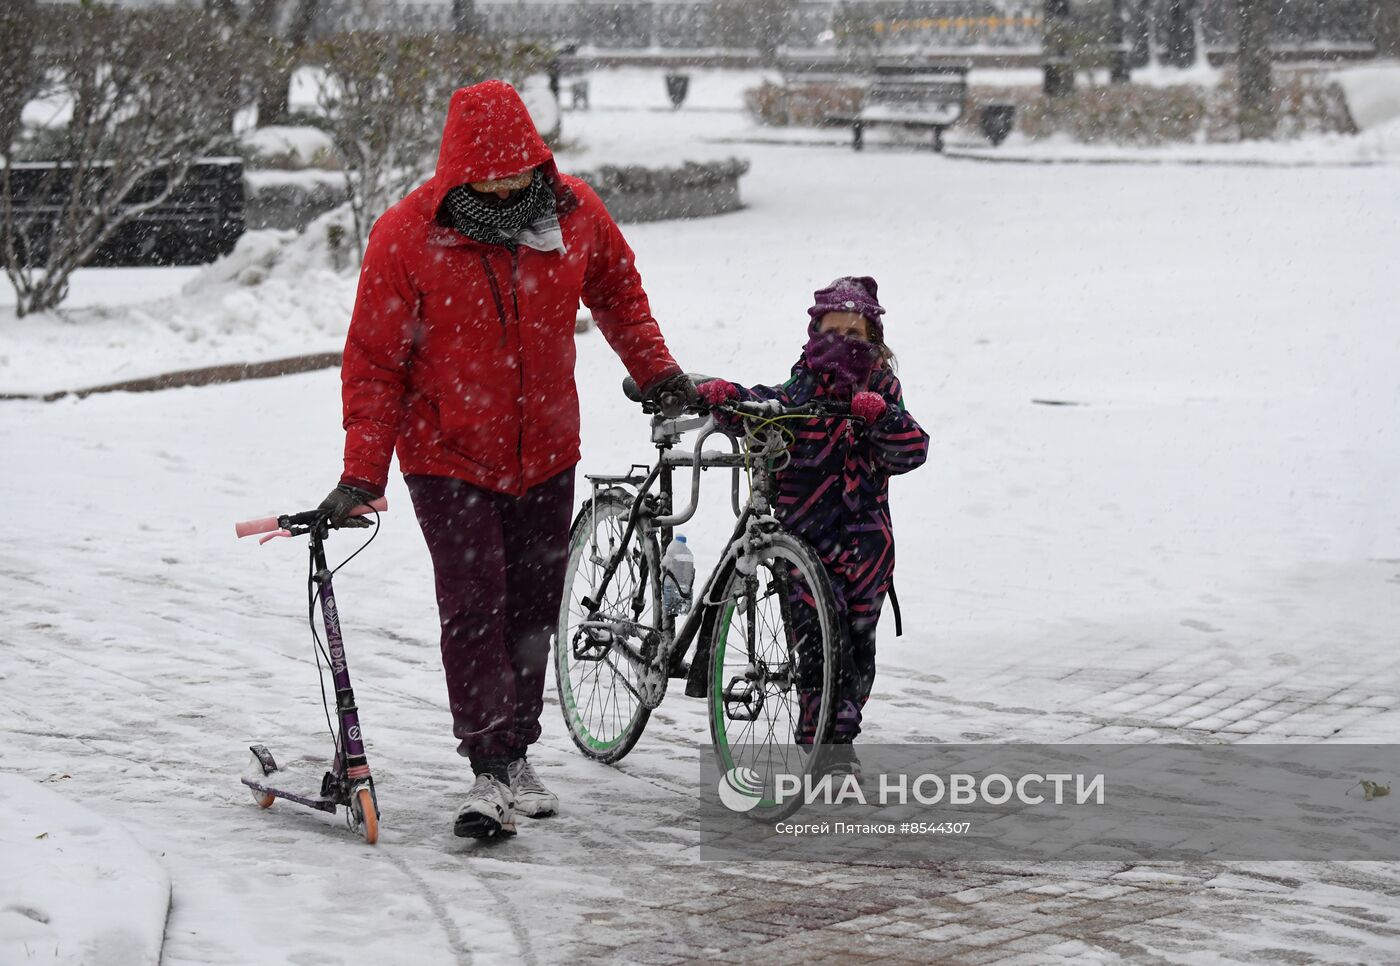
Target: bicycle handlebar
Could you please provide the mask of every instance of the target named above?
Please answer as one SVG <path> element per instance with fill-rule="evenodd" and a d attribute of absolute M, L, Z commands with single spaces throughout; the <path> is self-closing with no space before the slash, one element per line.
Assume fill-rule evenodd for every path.
<path fill-rule="evenodd" d="M 807 416 L 814 417 L 845 418 L 851 416 L 849 403 L 830 400 L 818 400 L 796 406 L 784 405 L 775 400 L 736 400 L 713 406 L 702 404 L 686 409 L 691 415 L 707 415 L 717 410 L 732 412 L 742 416 L 763 417 Z M 622 383 L 623 394 L 630 400 L 642 404 L 643 411 L 650 414 L 660 412 L 654 402 L 643 396 L 638 385 L 631 376 L 627 376 Z M 713 377 L 688 372 L 692 380 L 696 385 Z"/>
<path fill-rule="evenodd" d="M 313 525 L 325 516 L 325 512 L 320 510 L 311 510 L 293 514 L 287 514 L 244 521 L 235 523 L 235 531 L 238 538 L 260 534 L 270 534 L 259 541 L 260 545 L 277 536 L 292 536 L 291 528 Z M 357 517 L 376 512 L 387 512 L 387 498 L 381 497 L 353 509 L 348 516 Z"/>
<path fill-rule="evenodd" d="M 735 401 L 709 407 L 709 411 L 718 410 L 733 412 L 741 416 L 774 418 L 793 417 L 813 417 L 846 418 L 852 416 L 849 402 L 821 400 L 795 406 L 782 404 L 776 400 L 764 400 L 760 401 Z"/>

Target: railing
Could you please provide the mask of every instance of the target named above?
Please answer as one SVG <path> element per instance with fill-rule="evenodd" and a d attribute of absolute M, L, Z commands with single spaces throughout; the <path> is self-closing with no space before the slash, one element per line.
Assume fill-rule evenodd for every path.
<path fill-rule="evenodd" d="M 865 0 L 799 0 L 783 15 L 776 31 L 766 25 L 760 31 L 735 16 L 733 4 L 722 8 L 711 2 L 656 2 L 652 0 L 580 0 L 573 2 L 475 0 L 473 18 L 491 35 L 550 43 L 587 45 L 607 49 L 686 49 L 754 47 L 761 32 L 784 46 L 802 48 L 835 44 L 838 32 L 854 28 L 877 42 L 910 42 L 957 47 L 977 44 L 1006 47 L 1039 47 L 1040 3 L 997 0 L 919 0 L 915 2 L 869 2 Z M 351 0 L 331 0 L 318 22 L 318 35 L 345 29 L 383 29 L 434 33 L 454 29 L 453 5 L 446 2 L 391 0 L 368 5 Z"/>
<path fill-rule="evenodd" d="M 756 31 L 783 46 L 799 49 L 841 45 L 881 48 L 953 49 L 979 47 L 1007 50 L 1040 49 L 1044 3 L 1033 0 L 797 0 L 781 19 L 780 29 Z M 753 26 L 735 22 L 735 3 L 718 6 L 709 0 L 476 0 L 472 7 L 475 20 L 494 36 L 558 44 L 576 44 L 616 50 L 662 49 L 753 48 L 757 41 Z M 1377 0 L 1287 0 L 1274 6 L 1271 42 L 1278 47 L 1344 47 L 1374 43 Z M 384 0 L 369 5 L 358 0 L 328 0 L 316 30 L 320 34 L 346 29 L 382 29 L 430 33 L 451 31 L 455 27 L 453 4 L 447 0 Z M 1234 47 L 1234 4 L 1218 1 L 1200 3 L 1203 37 L 1208 48 Z M 1152 0 L 1121 0 L 1125 8 L 1136 2 L 1152 5 Z"/>
<path fill-rule="evenodd" d="M 965 2 L 880 2 L 844 5 L 836 11 L 833 23 L 838 38 L 846 43 L 876 47 L 907 47 L 949 49 L 976 47 L 1037 49 L 1041 46 L 1043 4 L 1032 2 L 1015 3 Z"/>

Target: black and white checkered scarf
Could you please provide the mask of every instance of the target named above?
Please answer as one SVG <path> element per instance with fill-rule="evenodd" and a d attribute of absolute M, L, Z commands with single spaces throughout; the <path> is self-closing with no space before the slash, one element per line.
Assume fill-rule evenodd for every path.
<path fill-rule="evenodd" d="M 513 249 L 522 244 L 541 251 L 565 251 L 555 205 L 555 196 L 547 179 L 541 171 L 536 170 L 531 184 L 507 205 L 497 206 L 484 201 L 466 185 L 456 186 L 445 195 L 442 209 L 453 229 L 477 241 Z"/>

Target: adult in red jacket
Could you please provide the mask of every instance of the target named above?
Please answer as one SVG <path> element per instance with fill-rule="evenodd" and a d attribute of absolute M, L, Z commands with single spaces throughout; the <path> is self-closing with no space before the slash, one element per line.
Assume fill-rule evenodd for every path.
<path fill-rule="evenodd" d="M 527 747 L 539 738 L 545 668 L 564 579 L 575 467 L 579 454 L 579 405 L 573 376 L 575 316 L 581 298 L 636 383 L 673 406 L 693 397 L 693 388 L 667 350 L 635 268 L 633 253 L 598 197 L 583 181 L 561 174 L 514 88 L 497 80 L 457 90 L 452 96 L 434 176 L 381 216 L 370 233 L 342 365 L 345 447 L 342 481 L 322 505 L 338 525 L 355 505 L 383 493 L 395 449 L 433 560 L 442 628 L 441 647 L 459 753 L 470 759 L 478 778 L 456 818 L 456 834 L 479 837 L 515 831 L 514 813 L 549 814 L 558 806 L 526 760 Z"/>

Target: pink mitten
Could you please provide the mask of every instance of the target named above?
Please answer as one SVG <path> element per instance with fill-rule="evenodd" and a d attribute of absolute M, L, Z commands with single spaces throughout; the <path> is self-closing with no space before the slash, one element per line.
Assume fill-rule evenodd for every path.
<path fill-rule="evenodd" d="M 874 423 L 883 415 L 886 409 L 886 402 L 879 394 L 868 391 L 863 391 L 855 394 L 850 403 L 850 410 L 852 414 L 868 423 Z"/>
<path fill-rule="evenodd" d="M 714 406 L 738 399 L 739 395 L 737 388 L 730 382 L 720 379 L 715 379 L 700 384 L 696 387 L 699 395 L 708 405 Z"/>

